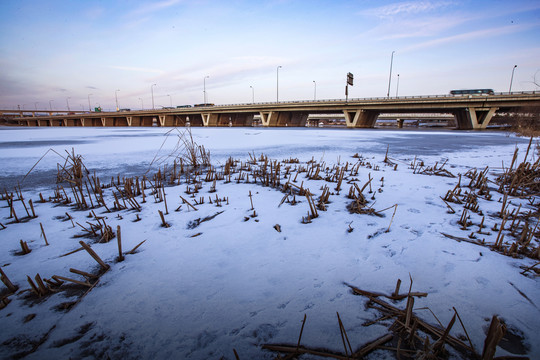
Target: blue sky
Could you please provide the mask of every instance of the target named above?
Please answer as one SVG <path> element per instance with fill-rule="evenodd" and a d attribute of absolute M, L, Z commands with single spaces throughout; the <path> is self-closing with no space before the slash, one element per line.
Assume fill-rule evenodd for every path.
<path fill-rule="evenodd" d="M 343 98 L 347 71 L 354 73 L 355 83 L 349 90 L 349 97 L 357 98 L 387 96 L 392 50 L 394 54 L 390 95 L 405 96 L 448 93 L 450 89 L 473 88 L 492 88 L 496 91 L 508 91 L 513 67 L 516 65 L 512 91 L 527 91 L 539 89 L 533 83 L 534 75 L 540 83 L 540 2 L 520 0 L 390 1 L 249 0 L 77 1 L 43 1 L 5 0 L 0 2 L 0 108 L 66 109 L 68 102 L 72 109 L 88 109 L 88 96 L 92 107 L 98 104 L 107 110 L 116 108 L 115 93 L 121 108 L 152 108 L 151 88 L 156 107 L 203 103 L 203 81 L 205 77 L 208 102 L 219 104 L 240 103 L 259 102 L 276 101 L 277 67 L 282 66 L 279 70 L 279 101 L 311 100 L 316 96 L 318 100 Z"/>

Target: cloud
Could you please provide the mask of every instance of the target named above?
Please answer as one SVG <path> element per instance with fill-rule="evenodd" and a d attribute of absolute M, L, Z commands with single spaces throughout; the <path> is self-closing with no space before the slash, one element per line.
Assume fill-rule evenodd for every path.
<path fill-rule="evenodd" d="M 136 15 L 147 14 L 162 10 L 173 6 L 178 4 L 182 2 L 182 0 L 167 0 L 163 1 L 155 2 L 150 2 L 145 4 L 134 10 L 130 13 L 131 16 Z"/>
<path fill-rule="evenodd" d="M 363 11 L 362 14 L 370 16 L 375 16 L 381 18 L 386 18 L 406 15 L 424 13 L 432 11 L 455 4 L 451 1 L 407 1 L 405 2 L 395 3 Z"/>
<path fill-rule="evenodd" d="M 421 49 L 429 48 L 438 46 L 449 43 L 467 41 L 480 38 L 496 37 L 502 35 L 519 32 L 535 27 L 537 26 L 533 24 L 531 25 L 513 25 L 479 30 L 460 34 L 451 36 L 443 37 L 419 43 L 400 49 L 400 53 Z"/>
<path fill-rule="evenodd" d="M 87 89 L 91 89 L 96 90 L 99 88 L 92 86 L 86 86 Z"/>
<path fill-rule="evenodd" d="M 138 72 L 149 73 L 155 73 L 160 74 L 164 73 L 164 71 L 156 69 L 142 68 L 138 67 L 120 66 L 109 66 L 109 68 L 126 71 Z"/>

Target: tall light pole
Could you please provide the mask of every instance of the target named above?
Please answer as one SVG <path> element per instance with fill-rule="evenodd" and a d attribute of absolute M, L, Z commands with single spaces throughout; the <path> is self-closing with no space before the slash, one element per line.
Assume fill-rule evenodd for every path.
<path fill-rule="evenodd" d="M 143 99 L 141 98 L 138 99 L 141 101 L 141 110 L 145 110 L 144 109 Z"/>
<path fill-rule="evenodd" d="M 172 99 L 171 95 L 167 94 L 167 95 L 170 99 L 170 107 L 172 107 Z"/>
<path fill-rule="evenodd" d="M 387 97 L 389 98 L 391 82 L 392 67 L 393 63 L 393 56 L 395 52 L 396 51 L 392 51 L 391 58 L 390 69 L 389 82 L 388 86 Z"/>
<path fill-rule="evenodd" d="M 116 110 L 118 113 L 119 109 L 119 106 L 118 101 L 117 92 L 121 90 L 118 89 L 116 90 L 115 91 L 116 106 Z"/>
<path fill-rule="evenodd" d="M 254 90 L 253 86 L 250 86 L 250 87 L 252 90 L 252 104 L 254 104 Z"/>
<path fill-rule="evenodd" d="M 316 81 L 313 81 L 314 87 L 314 101 L 316 101 Z"/>
<path fill-rule="evenodd" d="M 208 75 L 203 78 L 203 98 L 204 102 L 202 103 L 206 104 L 207 103 L 206 88 L 205 82 L 208 77 L 209 79 L 209 76 Z"/>
<path fill-rule="evenodd" d="M 66 101 L 68 112 L 70 112 L 69 99 L 72 97 L 68 97 L 67 96 Z"/>
<path fill-rule="evenodd" d="M 399 83 L 399 76 L 401 75 L 397 74 L 397 81 L 396 94 L 396 98 L 398 97 Z"/>
<path fill-rule="evenodd" d="M 155 109 L 154 104 L 154 98 L 153 87 L 158 85 L 156 84 L 152 84 L 151 87 L 151 91 L 152 103 L 152 107 L 153 111 Z"/>
<path fill-rule="evenodd" d="M 281 66 L 277 66 L 276 74 L 277 78 L 276 95 L 276 102 L 279 102 L 279 69 L 283 67 Z"/>
<path fill-rule="evenodd" d="M 91 107 L 90 96 L 94 95 L 92 94 L 88 94 L 88 103 L 90 113 L 91 111 Z"/>
<path fill-rule="evenodd" d="M 52 102 L 55 100 L 49 100 L 50 109 L 52 112 Z"/>
<path fill-rule="evenodd" d="M 515 68 L 518 66 L 516 65 L 515 64 L 512 70 L 511 81 L 510 79 L 509 93 L 511 92 L 513 80 Z"/>
<path fill-rule="evenodd" d="M 34 103 L 35 107 L 36 112 L 37 110 L 37 104 L 40 102 L 36 102 Z"/>

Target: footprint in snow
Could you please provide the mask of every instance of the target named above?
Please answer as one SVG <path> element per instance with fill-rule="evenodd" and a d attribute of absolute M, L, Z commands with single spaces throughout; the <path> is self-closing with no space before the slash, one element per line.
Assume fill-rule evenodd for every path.
<path fill-rule="evenodd" d="M 282 309 L 286 308 L 286 306 L 291 302 L 289 301 L 286 302 L 281 304 L 277 306 L 278 309 Z"/>
<path fill-rule="evenodd" d="M 475 280 L 477 283 L 482 285 L 487 286 L 490 282 L 487 278 L 481 277 L 476 277 Z"/>

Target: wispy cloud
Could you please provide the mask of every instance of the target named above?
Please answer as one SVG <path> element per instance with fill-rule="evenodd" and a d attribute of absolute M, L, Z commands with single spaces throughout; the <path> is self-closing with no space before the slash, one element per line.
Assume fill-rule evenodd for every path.
<path fill-rule="evenodd" d="M 527 25 L 510 25 L 502 27 L 491 28 L 474 31 L 451 36 L 443 37 L 419 43 L 407 47 L 399 50 L 401 53 L 421 49 L 429 48 L 439 46 L 444 44 L 474 40 L 474 39 L 496 37 L 502 35 L 521 32 L 538 26 L 533 24 L 529 24 Z"/>
<path fill-rule="evenodd" d="M 453 4 L 455 3 L 452 1 L 407 1 L 387 5 L 366 10 L 361 13 L 365 15 L 375 16 L 381 18 L 389 18 L 397 16 L 417 14 L 435 11 Z"/>
<path fill-rule="evenodd" d="M 164 71 L 156 69 L 144 68 L 139 67 L 121 66 L 109 66 L 109 68 L 126 71 L 138 72 L 149 73 L 155 73 L 160 74 L 164 73 Z"/>
<path fill-rule="evenodd" d="M 166 1 L 150 2 L 149 2 L 133 10 L 130 14 L 131 15 L 139 15 L 143 14 L 148 15 L 148 14 L 168 8 L 178 4 L 182 2 L 184 0 L 164 0 Z"/>

